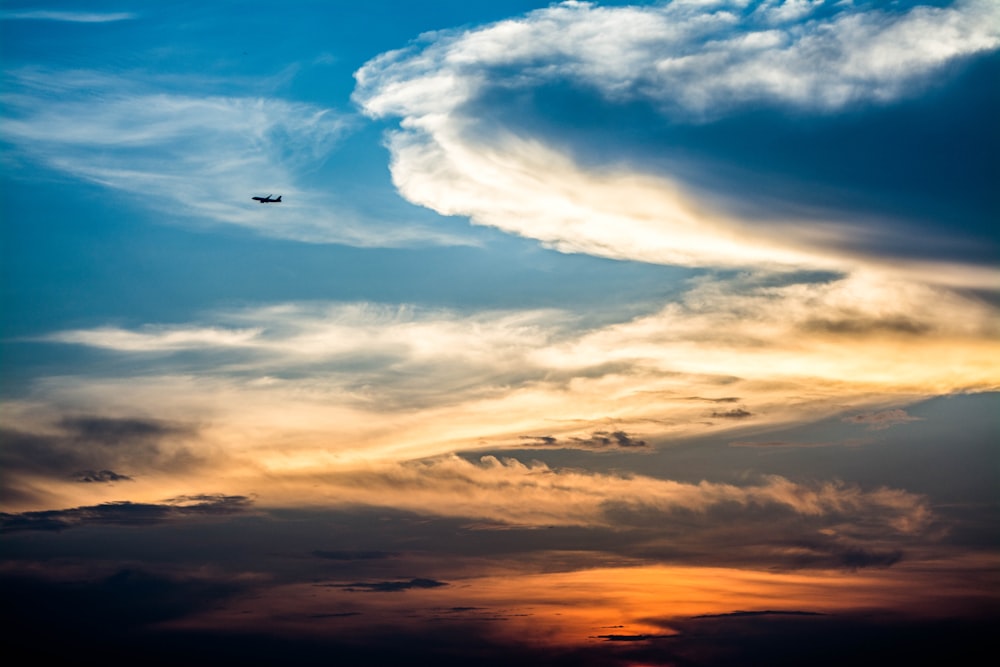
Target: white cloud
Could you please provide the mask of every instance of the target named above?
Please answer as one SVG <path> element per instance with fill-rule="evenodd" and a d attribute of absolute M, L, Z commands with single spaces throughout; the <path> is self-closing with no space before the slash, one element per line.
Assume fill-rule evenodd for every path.
<path fill-rule="evenodd" d="M 159 352 L 249 345 L 260 330 L 227 330 L 214 328 L 158 327 L 145 327 L 140 331 L 134 332 L 116 328 L 103 328 L 62 332 L 45 337 L 44 340 L 61 343 L 76 344 L 125 352 Z"/>
<path fill-rule="evenodd" d="M 669 114 L 690 119 L 715 116 L 742 104 L 765 102 L 815 109 L 836 109 L 857 101 L 887 100 L 902 96 L 922 78 L 953 58 L 997 48 L 1000 43 L 1000 8 L 989 0 L 969 0 L 944 8 L 919 6 L 905 13 L 848 9 L 827 17 L 778 28 L 757 23 L 755 15 L 741 16 L 742 2 L 706 7 L 683 3 L 638 7 L 603 8 L 586 3 L 563 3 L 514 19 L 462 32 L 431 33 L 425 37 L 426 46 L 387 53 L 359 69 L 357 98 L 373 116 L 398 115 L 412 122 L 428 114 L 450 113 L 493 81 L 499 67 L 517 71 L 504 84 L 522 86 L 566 79 L 595 87 L 606 95 L 645 98 L 659 103 Z M 764 5 L 758 10 L 769 17 L 779 13 L 783 21 L 805 15 L 812 2 Z"/>
<path fill-rule="evenodd" d="M 579 2 L 565 3 L 476 29 L 426 34 L 419 45 L 381 55 L 358 70 L 355 98 L 371 117 L 400 117 L 400 129 L 390 135 L 393 180 L 405 198 L 446 215 L 468 215 L 473 222 L 541 241 L 557 250 L 652 262 L 699 266 L 805 266 L 850 270 L 880 262 L 872 252 L 846 250 L 866 238 L 856 217 L 848 222 L 841 213 L 807 210 L 794 220 L 773 215 L 773 206 L 750 219 L 731 212 L 752 203 L 734 201 L 733 193 L 695 190 L 673 166 L 670 174 L 640 173 L 623 164 L 587 165 L 576 163 L 564 149 L 493 120 L 495 115 L 471 107 L 487 93 L 526 90 L 561 82 L 584 86 L 611 100 L 642 99 L 658 107 L 668 122 L 698 124 L 746 107 L 775 106 L 822 114 L 855 106 L 891 102 L 919 89 L 946 63 L 1000 46 L 1000 4 L 972 0 L 944 8 L 917 7 L 905 12 L 844 9 L 820 18 L 790 24 L 786 19 L 810 7 L 792 2 L 759 7 L 767 21 L 736 3 L 672 3 L 664 5 L 607 8 Z M 972 276 L 962 267 L 941 267 L 925 274 L 935 281 L 984 285 L 996 280 L 995 270 Z M 925 269 L 897 261 L 891 270 L 912 275 Z"/>
<path fill-rule="evenodd" d="M 799 20 L 810 14 L 824 4 L 824 0 L 766 0 L 755 10 L 755 14 L 763 20 L 771 23 L 780 23 Z"/>
<path fill-rule="evenodd" d="M 25 69 L 16 73 L 4 99 L 8 112 L 0 123 L 0 135 L 27 156 L 70 175 L 129 193 L 179 220 L 247 226 L 264 235 L 313 242 L 336 242 L 359 246 L 393 247 L 415 243 L 461 243 L 445 232 L 363 217 L 335 197 L 333 189 L 310 185 L 310 178 L 355 123 L 357 118 L 328 109 L 276 99 L 167 93 L 156 89 L 156 81 L 139 82 L 91 71 L 53 72 Z M 281 207 L 260 205 L 250 199 L 252 194 L 283 194 Z"/>
<path fill-rule="evenodd" d="M 50 10 L 6 10 L 0 12 L 0 20 L 42 20 L 87 23 L 100 23 L 136 19 L 136 14 L 128 12 L 116 12 L 108 13 Z"/>

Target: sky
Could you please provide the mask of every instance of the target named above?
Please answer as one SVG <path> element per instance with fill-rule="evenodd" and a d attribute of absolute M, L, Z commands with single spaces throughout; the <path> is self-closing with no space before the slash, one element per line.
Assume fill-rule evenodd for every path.
<path fill-rule="evenodd" d="M 195 655 L 217 664 L 670 665 L 969 663 L 1000 615 L 1000 409 L 1000 5 L 993 0 L 867 2 L 862 0 L 675 0 L 668 2 L 427 1 L 2 2 L 0 6 L 0 565 L 5 633 L 14 647 L 61 660 L 96 653 L 108 664 L 174 664 Z"/>

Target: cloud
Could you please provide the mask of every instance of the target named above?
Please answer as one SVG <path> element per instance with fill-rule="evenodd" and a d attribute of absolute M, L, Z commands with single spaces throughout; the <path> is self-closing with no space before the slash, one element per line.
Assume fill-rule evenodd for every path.
<path fill-rule="evenodd" d="M 640 7 L 602 7 L 580 2 L 566 2 L 483 27 L 429 33 L 416 45 L 379 56 L 357 71 L 356 101 L 374 118 L 399 118 L 399 129 L 388 136 L 394 182 L 407 199 L 445 215 L 466 215 L 474 222 L 536 240 L 556 250 L 629 260 L 692 266 L 795 267 L 847 270 L 867 266 L 931 281 L 987 287 L 997 284 L 994 267 L 949 265 L 941 261 L 885 261 L 906 225 L 873 212 L 860 213 L 822 203 L 831 199 L 799 183 L 762 197 L 744 177 L 713 181 L 698 172 L 725 173 L 735 165 L 700 164 L 683 146 L 665 145 L 651 164 L 635 164 L 628 152 L 594 151 L 593 145 L 612 146 L 622 139 L 565 130 L 588 122 L 585 115 L 573 115 L 573 103 L 555 120 L 532 107 L 532 97 L 561 86 L 587 99 L 596 96 L 624 117 L 629 104 L 649 104 L 655 115 L 635 124 L 654 135 L 667 127 L 707 124 L 737 113 L 764 108 L 815 117 L 897 102 L 920 91 L 950 64 L 1000 46 L 1000 11 L 987 0 L 973 0 L 943 7 L 879 10 L 851 5 L 829 8 L 804 22 L 788 23 L 811 12 L 806 3 L 761 5 L 755 13 L 743 3 L 671 3 Z"/>
<path fill-rule="evenodd" d="M 718 614 L 705 614 L 693 616 L 692 618 L 716 618 L 739 617 L 768 616 L 775 615 L 810 616 L 818 616 L 823 614 L 818 612 L 795 610 L 756 610 L 754 611 L 737 611 Z"/>
<path fill-rule="evenodd" d="M 777 476 L 767 477 L 757 485 L 741 486 L 703 481 L 693 484 L 636 475 L 626 476 L 554 469 L 540 462 L 526 464 L 514 459 L 483 456 L 477 464 L 453 455 L 426 461 L 362 468 L 325 475 L 323 487 L 327 498 L 379 506 L 391 490 L 391 507 L 441 516 L 482 518 L 515 525 L 613 526 L 642 525 L 656 516 L 661 522 L 673 514 L 706 513 L 727 508 L 792 514 L 845 525 L 838 532 L 851 533 L 847 526 L 874 523 L 885 529 L 904 534 L 923 531 L 932 519 L 930 508 L 922 497 L 899 490 L 883 489 L 868 491 L 832 481 L 811 487 Z"/>
<path fill-rule="evenodd" d="M 84 483 L 110 483 L 120 481 L 132 481 L 131 477 L 106 469 L 97 471 L 91 470 L 79 471 L 73 475 L 75 480 Z"/>
<path fill-rule="evenodd" d="M 36 20 L 84 23 L 99 23 L 123 21 L 137 18 L 136 14 L 129 12 L 115 12 L 107 13 L 49 10 L 2 10 L 0 14 L 0 20 Z"/>
<path fill-rule="evenodd" d="M 676 634 L 656 648 L 654 653 L 660 660 L 716 665 L 769 663 L 779 665 L 808 664 L 829 667 L 841 664 L 876 665 L 882 661 L 881 655 L 891 654 L 910 664 L 962 661 L 967 652 L 982 641 L 973 628 L 986 622 L 984 618 L 964 615 L 963 621 L 953 622 L 939 618 L 917 617 L 905 613 L 877 615 L 864 610 L 845 610 L 834 613 L 815 613 L 808 611 L 766 611 L 698 615 L 686 619 L 674 618 L 663 622 Z"/>
<path fill-rule="evenodd" d="M 742 408 L 735 408 L 727 411 L 713 411 L 710 416 L 714 418 L 735 419 L 745 419 L 754 415 L 750 412 Z"/>
<path fill-rule="evenodd" d="M 398 557 L 399 553 L 376 550 L 317 550 L 312 552 L 317 558 L 341 561 L 370 560 L 380 560 Z"/>
<path fill-rule="evenodd" d="M 848 7 L 807 22 L 777 28 L 756 22 L 762 16 L 773 19 L 778 10 L 762 7 L 759 14 L 741 15 L 745 2 L 719 3 L 707 8 L 685 3 L 638 7 L 599 7 L 585 2 L 565 2 L 512 19 L 465 31 L 442 31 L 425 35 L 424 44 L 381 55 L 357 71 L 358 99 L 372 115 L 400 115 L 416 126 L 435 113 L 457 109 L 482 91 L 488 73 L 518 72 L 503 83 L 515 86 L 535 85 L 551 79 L 578 80 L 610 97 L 649 97 L 669 113 L 694 118 L 723 113 L 739 106 L 761 102 L 815 109 L 836 109 L 857 101 L 891 100 L 907 93 L 921 79 L 955 58 L 997 48 L 1000 43 L 1000 13 L 990 1 L 974 0 L 947 7 L 918 6 L 905 11 L 885 11 Z"/>
<path fill-rule="evenodd" d="M 0 451 L 0 462 L 7 473 L 17 472 L 58 478 L 72 477 L 78 481 L 107 482 L 130 479 L 129 475 L 112 471 L 125 468 L 132 474 L 154 470 L 185 470 L 197 465 L 202 458 L 185 444 L 197 438 L 197 427 L 185 423 L 143 418 L 119 418 L 85 415 L 59 418 L 54 424 L 26 425 L 27 430 L 3 429 L 4 446 Z"/>
<path fill-rule="evenodd" d="M 853 569 L 864 567 L 879 566 L 887 567 L 895 564 L 901 560 L 903 556 L 902 552 L 898 550 L 885 551 L 881 552 L 868 550 L 859 548 L 846 549 L 838 555 L 843 566 Z"/>
<path fill-rule="evenodd" d="M 767 23 L 778 24 L 793 21 L 797 21 L 811 14 L 822 7 L 824 0 L 764 0 L 754 11 L 754 15 Z"/>
<path fill-rule="evenodd" d="M 249 371 L 261 377 L 257 388 L 262 391 L 286 385 L 296 377 L 326 377 L 325 382 L 340 386 L 348 403 L 369 405 L 377 393 L 385 408 L 404 403 L 424 406 L 457 400 L 456 390 L 462 390 L 462 401 L 495 394 L 500 387 L 521 385 L 541 372 L 531 361 L 534 347 L 567 335 L 576 315 L 553 310 L 464 312 L 362 303 L 296 304 L 292 303 L 218 314 L 223 320 L 211 327 L 183 325 L 146 327 L 135 330 L 106 327 L 58 332 L 37 339 L 47 342 L 80 345 L 126 354 L 154 354 L 150 363 L 163 369 L 175 369 L 173 354 L 211 353 L 213 373 L 242 376 Z M 190 372 L 200 372 L 198 365 L 180 362 Z"/>
<path fill-rule="evenodd" d="M 767 276 L 742 275 L 732 279 L 704 278 L 689 282 L 687 291 L 657 311 L 627 321 L 592 327 L 570 311 L 548 310 L 464 312 L 360 303 L 288 304 L 212 314 L 216 323 L 144 327 L 134 330 L 107 327 L 56 332 L 34 340 L 91 346 L 121 353 L 201 351 L 231 355 L 232 364 L 220 368 L 268 370 L 314 368 L 327 376 L 333 365 L 349 363 L 352 375 L 374 372 L 365 383 L 373 387 L 380 368 L 442 371 L 441 381 L 451 378 L 465 388 L 475 384 L 471 377 L 453 376 L 453 372 L 477 374 L 507 383 L 548 377 L 561 370 L 582 374 L 592 369 L 620 370 L 622 366 L 742 377 L 804 375 L 845 381 L 917 374 L 933 385 L 946 377 L 965 377 L 969 387 L 996 380 L 989 359 L 1000 324 L 998 310 L 986 302 L 947 290 L 888 278 L 877 273 L 858 273 L 819 281 L 770 282 Z M 947 347 L 954 367 L 912 359 Z M 847 322 L 837 327 L 815 328 L 817 318 Z M 396 373 L 394 386 L 405 386 L 406 373 Z M 704 400 L 732 403 L 731 397 Z M 903 316 L 909 324 L 903 329 L 897 324 Z"/>
<path fill-rule="evenodd" d="M 61 510 L 51 510 L 14 513 L 0 513 L 0 532 L 28 531 L 58 531 L 85 525 L 104 525 L 137 526 L 151 525 L 184 518 L 212 516 L 224 516 L 248 511 L 252 504 L 251 498 L 241 496 L 203 494 L 195 496 L 185 496 L 169 499 L 157 504 L 122 501 Z"/>
<path fill-rule="evenodd" d="M 128 329 L 104 327 L 51 333 L 40 340 L 97 348 L 130 360 L 128 377 L 79 375 L 36 379 L 28 399 L 3 405 L 12 445 L 0 453 L 15 471 L 66 476 L 82 470 L 108 469 L 136 477 L 154 470 L 194 471 L 196 462 L 225 453 L 230 470 L 240 469 L 240 493 L 253 491 L 250 480 L 266 470 L 268 475 L 331 470 L 360 461 L 419 459 L 453 452 L 531 447 L 646 452 L 667 441 L 714 432 L 734 443 L 768 439 L 734 433 L 866 413 L 933 395 L 994 390 L 1000 386 L 1000 314 L 995 306 L 969 295 L 870 273 L 814 279 L 752 275 L 695 279 L 669 303 L 624 321 L 594 324 L 567 310 L 465 311 L 356 303 L 283 304 L 206 314 L 204 321 Z M 183 430 L 139 437 L 132 449 L 102 444 L 84 448 L 72 443 L 99 440 L 95 426 L 59 422 L 66 415 L 159 415 L 156 427 L 175 426 Z M 903 313 L 922 333 L 877 326 L 815 329 L 815 318 L 894 322 Z M 59 504 L 89 504 L 93 499 L 80 498 Z M 106 424 L 104 437 L 122 439 Z"/>
<path fill-rule="evenodd" d="M 216 328 L 196 329 L 181 327 L 147 326 L 140 331 L 134 332 L 111 328 L 104 328 L 62 332 L 46 337 L 48 341 L 135 352 L 166 352 L 190 349 L 247 346 L 261 332 L 257 329 L 235 330 L 224 330 Z"/>
<path fill-rule="evenodd" d="M 695 396 L 691 396 L 687 400 L 697 401 L 701 401 L 719 403 L 734 403 L 740 401 L 740 397 L 722 397 L 714 398 Z"/>
<path fill-rule="evenodd" d="M 345 584 L 322 584 L 324 585 L 342 588 L 348 591 L 379 592 L 400 592 L 412 589 L 423 589 L 436 588 L 449 585 L 447 583 L 431 579 L 421 578 L 416 578 L 406 581 L 357 582 Z"/>
<path fill-rule="evenodd" d="M 148 419 L 128 418 L 113 418 L 89 416 L 63 418 L 58 425 L 75 439 L 94 445 L 106 445 L 117 446 L 159 441 L 167 437 L 191 434 L 191 427 Z"/>
<path fill-rule="evenodd" d="M 596 431 L 587 437 L 572 437 L 561 440 L 552 436 L 520 436 L 528 447 L 534 446 L 548 448 L 596 450 L 627 450 L 647 447 L 646 441 L 635 438 L 624 431 Z"/>
<path fill-rule="evenodd" d="M 780 440 L 764 441 L 738 440 L 728 443 L 730 447 L 760 447 L 764 448 L 775 447 L 785 448 L 818 447 L 823 447 L 832 446 L 839 443 L 827 442 L 809 442 L 787 441 Z M 846 445 L 851 443 L 842 443 Z"/>
<path fill-rule="evenodd" d="M 270 98 L 172 92 L 175 86 L 151 76 L 114 76 L 96 71 L 54 71 L 26 68 L 9 74 L 4 101 L 7 111 L 0 125 L 0 136 L 13 144 L 21 155 L 69 175 L 127 193 L 171 218 L 245 227 L 267 236 L 319 243 L 341 243 L 365 247 L 392 247 L 413 244 L 466 243 L 442 231 L 421 229 L 418 224 L 406 226 L 353 211 L 326 189 L 310 185 L 311 175 L 356 125 L 356 116 L 303 103 Z M 282 193 L 281 208 L 261 206 L 250 200 L 251 194 Z"/>
<path fill-rule="evenodd" d="M 898 424 L 922 420 L 922 418 L 909 415 L 905 410 L 898 409 L 884 411 L 860 414 L 844 417 L 843 421 L 856 424 L 867 424 L 870 430 L 883 430 Z"/>
<path fill-rule="evenodd" d="M 204 426 L 185 421 L 192 415 L 177 420 L 97 415 L 87 410 L 53 410 L 51 406 L 40 410 L 29 409 L 24 413 L 13 412 L 9 428 L 0 429 L 0 465 L 5 477 L 0 494 L 5 510 L 31 510 L 119 501 L 122 482 L 128 482 L 130 497 L 139 504 L 158 504 L 161 497 L 179 495 L 226 459 L 226 453 L 204 437 Z M 212 486 L 218 483 L 218 474 L 213 474 L 203 481 Z M 115 414 L 106 404 L 94 407 L 106 414 Z M 124 414 L 149 414 L 143 411 Z"/>
<path fill-rule="evenodd" d="M 613 642 L 641 642 L 658 639 L 669 639 L 675 635 L 669 634 L 642 634 L 634 635 L 612 634 L 605 635 L 597 635 L 597 638 Z"/>

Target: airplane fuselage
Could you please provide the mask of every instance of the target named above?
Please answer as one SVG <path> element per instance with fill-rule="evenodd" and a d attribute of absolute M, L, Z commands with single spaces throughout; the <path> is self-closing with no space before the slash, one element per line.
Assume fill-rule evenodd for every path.
<path fill-rule="evenodd" d="M 253 196 L 252 199 L 262 204 L 269 203 L 281 203 L 281 198 L 280 194 L 277 198 L 273 198 L 269 195 L 265 197 L 261 197 Z"/>

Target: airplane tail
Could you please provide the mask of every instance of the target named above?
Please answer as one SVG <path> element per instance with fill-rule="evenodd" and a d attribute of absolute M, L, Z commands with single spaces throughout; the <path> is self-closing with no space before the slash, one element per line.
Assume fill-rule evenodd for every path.
<path fill-rule="evenodd" d="M 277 202 L 281 202 L 282 198 L 280 194 L 275 201 Z"/>

